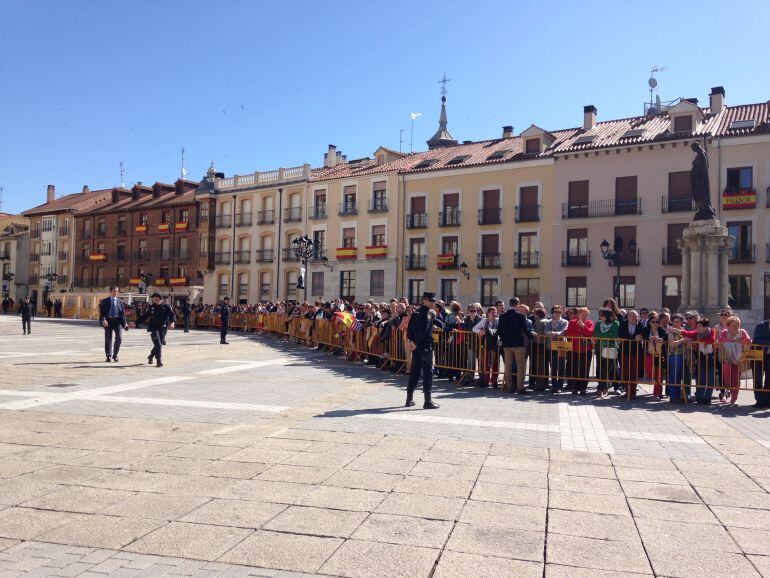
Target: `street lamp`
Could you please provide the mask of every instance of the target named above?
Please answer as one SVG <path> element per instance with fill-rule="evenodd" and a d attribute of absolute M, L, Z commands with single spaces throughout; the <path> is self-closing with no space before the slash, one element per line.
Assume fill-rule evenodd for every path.
<path fill-rule="evenodd" d="M 304 277 L 305 277 L 307 269 L 307 263 L 313 252 L 313 242 L 306 234 L 301 237 L 295 238 L 292 242 L 294 254 L 301 261 L 302 267 L 301 272 L 298 278 L 297 289 L 304 289 L 304 301 L 307 301 L 307 288 Z"/>
<path fill-rule="evenodd" d="M 2 278 L 3 282 L 3 297 L 8 298 L 10 294 L 10 283 L 15 279 L 15 274 L 11 272 L 3 274 Z"/>
<path fill-rule="evenodd" d="M 629 243 L 627 252 L 623 252 L 624 243 L 622 237 L 616 236 L 615 240 L 611 251 L 609 243 L 606 239 L 600 245 L 602 257 L 609 262 L 609 266 L 616 266 L 616 274 L 614 288 L 614 296 L 619 305 L 621 300 L 620 289 L 621 279 L 620 275 L 621 271 L 621 265 L 628 263 L 633 263 L 636 254 L 637 244 L 633 238 Z"/>
<path fill-rule="evenodd" d="M 332 264 L 331 266 L 328 262 L 328 258 L 325 256 L 324 256 L 321 261 L 321 264 L 328 269 L 333 272 L 334 268 Z"/>
<path fill-rule="evenodd" d="M 467 263 L 463 262 L 460 264 L 460 268 L 461 272 L 466 278 L 468 281 L 470 278 L 470 273 L 468 273 L 468 267 Z"/>
<path fill-rule="evenodd" d="M 55 273 L 46 273 L 45 278 L 48 282 L 46 290 L 49 293 L 53 292 L 53 288 L 56 280 L 57 280 L 58 276 L 58 274 L 54 272 Z"/>
<path fill-rule="evenodd" d="M 145 293 L 149 287 L 150 286 L 152 281 L 153 275 L 152 273 L 141 273 L 140 272 L 139 277 L 141 279 L 145 286 Z"/>

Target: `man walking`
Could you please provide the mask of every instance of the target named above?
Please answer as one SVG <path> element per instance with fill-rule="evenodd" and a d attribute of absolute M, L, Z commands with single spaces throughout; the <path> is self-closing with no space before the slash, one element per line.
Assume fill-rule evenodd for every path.
<path fill-rule="evenodd" d="M 188 301 L 186 299 L 181 305 L 180 310 L 183 316 L 184 329 L 184 333 L 189 333 L 190 320 L 192 309 Z"/>
<path fill-rule="evenodd" d="M 220 308 L 220 317 L 221 323 L 220 340 L 220 344 L 228 344 L 226 338 L 228 331 L 229 325 L 229 321 L 231 310 L 230 305 L 230 301 L 229 297 L 225 297 L 222 305 Z"/>
<path fill-rule="evenodd" d="M 153 343 L 153 347 L 148 358 L 148 363 L 152 363 L 155 358 L 157 367 L 162 367 L 162 349 L 161 330 L 167 327 L 174 328 L 173 314 L 171 308 L 162 302 L 162 295 L 156 292 L 151 295 L 152 303 L 143 314 L 138 317 L 136 323 L 137 327 L 147 319 L 147 330 L 150 334 L 151 339 Z"/>
<path fill-rule="evenodd" d="M 425 292 L 422 296 L 422 305 L 411 317 L 407 329 L 408 346 L 412 352 L 412 360 L 407 392 L 406 407 L 414 406 L 413 394 L 422 373 L 424 400 L 423 409 L 438 409 L 438 405 L 432 401 L 431 394 L 433 371 L 433 327 L 444 328 L 437 318 L 434 309 L 435 297 L 433 293 Z"/>
<path fill-rule="evenodd" d="M 34 317 L 34 310 L 29 298 L 30 297 L 26 297 L 23 302 L 19 308 L 19 314 L 22 320 L 23 332 L 24 335 L 31 334 L 31 322 Z"/>
<path fill-rule="evenodd" d="M 162 301 L 163 305 L 167 307 L 171 310 L 172 319 L 176 319 L 174 307 L 170 304 L 167 296 L 163 296 Z M 160 335 L 161 337 L 161 341 L 162 345 L 166 346 L 166 336 L 168 327 L 166 325 L 161 331 Z"/>
<path fill-rule="evenodd" d="M 509 300 L 509 309 L 498 319 L 498 335 L 501 341 L 504 354 L 504 378 L 503 391 L 510 391 L 512 383 L 512 367 L 515 359 L 516 367 L 516 393 L 520 395 L 527 393 L 524 383 L 526 364 L 526 356 L 525 339 L 529 334 L 527 320 L 525 316 L 517 311 L 520 301 L 516 296 Z"/>
<path fill-rule="evenodd" d="M 128 331 L 129 326 L 125 313 L 124 303 L 118 296 L 119 286 L 114 286 L 110 288 L 110 296 L 102 300 L 99 304 L 99 320 L 104 329 L 105 335 L 105 346 L 106 362 L 114 361 L 118 363 L 118 356 L 122 340 L 122 330 Z M 114 335 L 114 346 L 113 343 L 113 333 Z"/>

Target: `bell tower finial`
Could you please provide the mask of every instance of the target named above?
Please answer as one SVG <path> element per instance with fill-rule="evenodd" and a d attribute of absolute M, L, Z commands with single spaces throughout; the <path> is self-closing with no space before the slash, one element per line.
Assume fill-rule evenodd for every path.
<path fill-rule="evenodd" d="M 439 148 L 441 147 L 457 145 L 458 143 L 449 132 L 447 128 L 448 121 L 446 111 L 446 96 L 447 92 L 446 85 L 450 80 L 444 72 L 442 79 L 437 82 L 441 85 L 441 108 L 438 131 L 427 142 L 429 149 Z"/>

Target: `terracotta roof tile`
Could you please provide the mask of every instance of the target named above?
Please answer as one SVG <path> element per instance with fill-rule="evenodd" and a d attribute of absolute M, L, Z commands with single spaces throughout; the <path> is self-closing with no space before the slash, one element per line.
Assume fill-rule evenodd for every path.
<path fill-rule="evenodd" d="M 112 188 L 91 191 L 75 193 L 62 196 L 49 203 L 45 203 L 23 212 L 24 216 L 42 215 L 56 212 L 67 211 L 76 213 L 93 210 L 106 202 L 109 202 Z"/>

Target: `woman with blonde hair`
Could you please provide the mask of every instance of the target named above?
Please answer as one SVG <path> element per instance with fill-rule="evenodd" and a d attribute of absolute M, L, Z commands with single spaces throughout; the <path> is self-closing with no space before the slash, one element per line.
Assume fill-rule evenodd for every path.
<path fill-rule="evenodd" d="M 730 404 L 736 404 L 739 392 L 742 356 L 744 347 L 751 344 L 751 340 L 747 332 L 741 328 L 741 322 L 739 318 L 733 315 L 726 320 L 725 327 L 720 334 L 719 340 L 722 356 L 722 385 L 731 391 Z"/>

